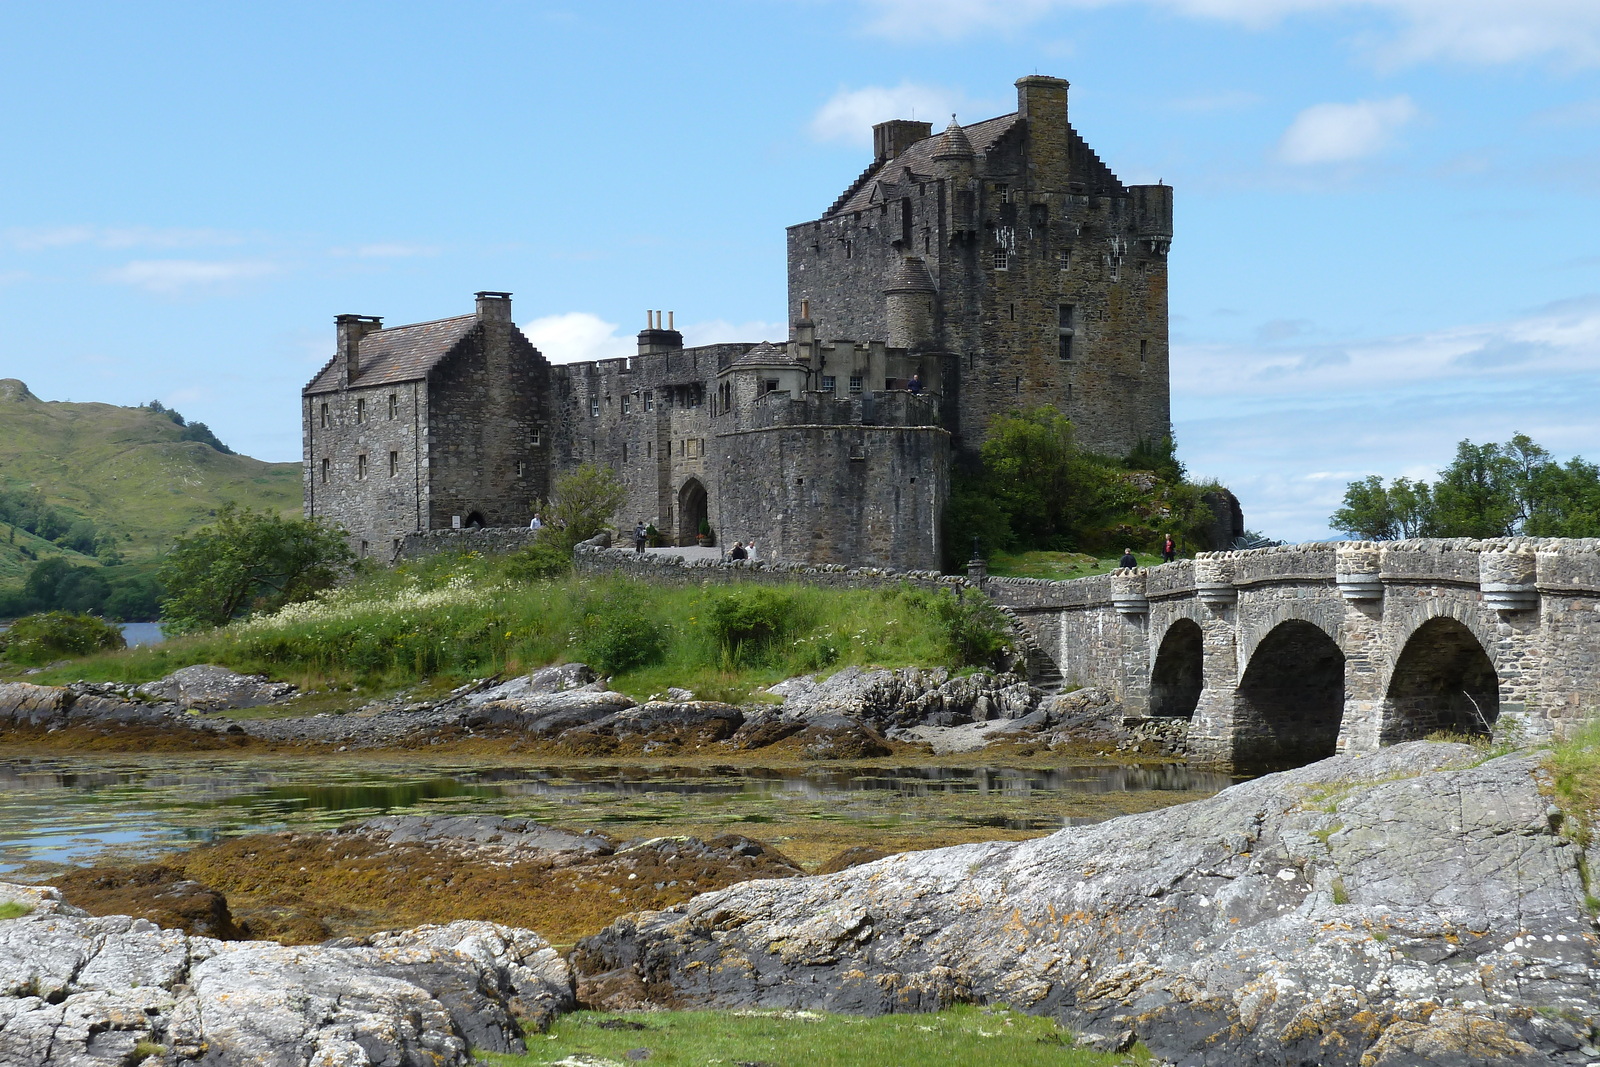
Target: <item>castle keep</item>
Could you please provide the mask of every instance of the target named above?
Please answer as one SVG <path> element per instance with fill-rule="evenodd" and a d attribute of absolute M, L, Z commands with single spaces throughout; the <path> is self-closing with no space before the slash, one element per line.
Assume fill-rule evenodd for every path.
<path fill-rule="evenodd" d="M 1067 121 L 1067 82 L 1038 76 L 1019 80 L 1017 112 L 933 135 L 931 124 L 897 120 L 875 126 L 875 160 L 820 219 L 788 229 L 790 340 L 686 347 L 672 320 L 652 311 L 633 358 L 551 365 L 512 322 L 509 293 L 481 292 L 474 314 L 387 329 L 372 316 L 339 316 L 336 355 L 302 392 L 305 513 L 344 525 L 360 554 L 391 559 L 409 534 L 461 526 L 523 526 L 560 474 L 588 461 L 615 469 L 629 495 L 614 524 L 652 523 L 677 544 L 691 544 L 705 523 L 722 544 L 755 540 L 764 559 L 934 569 L 942 562 L 942 519 L 954 457 L 978 446 L 991 416 L 1051 404 L 1071 417 L 1086 448 L 1119 454 L 1169 433 L 1165 254 L 1171 237 L 1171 188 L 1124 187 Z"/>

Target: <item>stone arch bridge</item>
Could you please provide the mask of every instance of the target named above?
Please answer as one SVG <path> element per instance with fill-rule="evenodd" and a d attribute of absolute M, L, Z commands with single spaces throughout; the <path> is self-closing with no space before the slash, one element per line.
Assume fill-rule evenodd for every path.
<path fill-rule="evenodd" d="M 1031 654 L 1040 673 L 1060 673 L 1066 684 L 1108 688 L 1133 715 L 1187 717 L 1190 758 L 1253 770 L 1294 765 L 1342 752 L 1360 753 L 1441 730 L 1523 740 L 1563 735 L 1600 709 L 1600 539 L 1526 539 L 1319 543 L 1200 555 L 1197 559 L 1063 582 L 1002 578 L 984 579 L 987 594 L 1018 616 L 1038 647 Z"/>

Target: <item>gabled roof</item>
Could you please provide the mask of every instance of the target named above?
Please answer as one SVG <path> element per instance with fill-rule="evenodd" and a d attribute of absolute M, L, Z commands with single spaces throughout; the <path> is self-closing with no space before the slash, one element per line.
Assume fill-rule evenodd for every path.
<path fill-rule="evenodd" d="M 411 381 L 423 379 L 479 323 L 476 314 L 460 316 L 372 332 L 361 338 L 358 345 L 358 373 L 353 385 L 359 387 Z M 303 390 L 305 394 L 332 392 L 341 388 L 336 355 Z"/>
<path fill-rule="evenodd" d="M 761 342 L 729 364 L 727 370 L 803 366 L 804 362 L 791 355 L 787 345 L 770 342 Z"/>
<path fill-rule="evenodd" d="M 827 216 L 865 209 L 874 203 L 873 194 L 878 182 L 895 182 L 905 180 L 903 172 L 910 171 L 914 174 L 932 173 L 935 154 L 944 142 L 947 131 L 915 142 L 894 158 L 868 168 L 852 187 L 828 210 Z M 961 127 L 975 152 L 980 154 L 989 150 L 1018 120 L 1017 112 Z"/>

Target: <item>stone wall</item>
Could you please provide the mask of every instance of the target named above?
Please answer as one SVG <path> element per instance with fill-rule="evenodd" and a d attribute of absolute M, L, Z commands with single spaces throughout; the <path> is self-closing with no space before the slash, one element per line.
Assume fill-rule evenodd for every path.
<path fill-rule="evenodd" d="M 536 531 L 524 526 L 520 527 L 490 527 L 455 530 L 445 529 L 408 534 L 403 540 L 399 552 L 399 558 L 406 559 L 422 558 L 440 552 L 474 552 L 485 556 L 505 554 L 530 546 L 534 543 Z"/>
<path fill-rule="evenodd" d="M 977 591 L 975 585 L 964 576 L 943 575 L 933 570 L 899 570 L 888 568 L 776 562 L 764 560 L 686 559 L 675 556 L 647 553 L 641 555 L 628 548 L 599 548 L 584 543 L 575 550 L 575 565 L 579 574 L 636 577 L 662 584 L 679 585 L 759 583 L 764 584 L 805 584 L 833 588 L 862 588 L 893 587 L 906 584 L 929 590 Z"/>
<path fill-rule="evenodd" d="M 321 517 L 350 531 L 352 549 L 361 557 L 392 559 L 401 538 L 427 525 L 426 437 L 420 430 L 428 421 L 428 393 L 415 381 L 302 396 L 304 511 L 306 517 Z"/>

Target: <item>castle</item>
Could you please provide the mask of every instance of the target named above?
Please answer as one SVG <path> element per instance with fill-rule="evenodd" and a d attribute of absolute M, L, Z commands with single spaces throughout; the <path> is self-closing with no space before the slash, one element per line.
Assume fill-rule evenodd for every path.
<path fill-rule="evenodd" d="M 342 524 L 361 555 L 394 558 L 408 534 L 462 526 L 523 526 L 559 475 L 585 462 L 610 466 L 626 485 L 627 501 L 613 521 L 623 529 L 642 518 L 682 545 L 709 526 L 723 544 L 756 540 L 765 559 L 937 570 L 942 560 L 942 517 L 953 463 L 976 450 L 993 415 L 1051 404 L 1071 418 L 1084 447 L 1117 455 L 1169 434 L 1166 254 L 1171 238 L 1171 187 L 1123 185 L 1068 123 L 1066 81 L 1034 75 L 1018 80 L 1016 112 L 935 135 L 930 123 L 897 119 L 874 126 L 875 159 L 821 217 L 788 230 L 789 341 L 686 347 L 670 316 L 650 312 L 633 358 L 551 365 L 513 324 L 509 293 L 479 292 L 473 314 L 386 329 L 372 316 L 339 315 L 336 354 L 302 392 L 305 514 Z"/>

